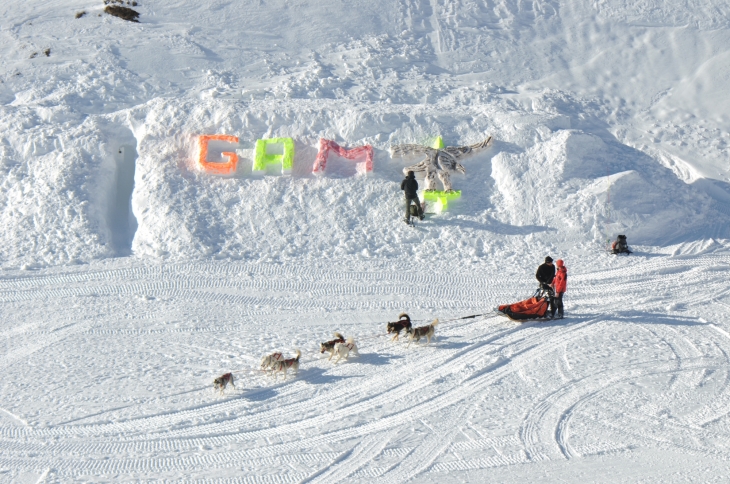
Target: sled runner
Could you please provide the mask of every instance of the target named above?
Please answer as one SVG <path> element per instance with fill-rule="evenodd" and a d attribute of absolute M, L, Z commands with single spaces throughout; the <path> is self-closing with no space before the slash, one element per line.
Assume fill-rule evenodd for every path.
<path fill-rule="evenodd" d="M 498 307 L 498 311 L 510 319 L 516 321 L 522 321 L 543 318 L 547 313 L 549 305 L 549 298 L 550 294 L 546 291 L 542 289 L 538 289 L 534 295 L 528 299 L 515 303 L 507 305 L 502 305 Z"/>

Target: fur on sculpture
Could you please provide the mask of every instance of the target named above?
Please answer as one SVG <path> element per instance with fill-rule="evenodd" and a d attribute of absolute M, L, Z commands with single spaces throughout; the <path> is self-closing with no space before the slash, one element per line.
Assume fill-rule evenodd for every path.
<path fill-rule="evenodd" d="M 457 160 L 464 156 L 481 150 L 489 146 L 492 138 L 488 137 L 485 141 L 468 146 L 448 147 L 438 149 L 420 145 L 408 144 L 391 146 L 391 157 L 415 154 L 425 154 L 426 158 L 418 163 L 404 168 L 402 173 L 407 174 L 409 170 L 418 173 L 425 173 L 425 185 L 424 190 L 429 191 L 436 190 L 436 176 L 442 182 L 444 192 L 453 192 L 450 176 L 453 171 L 465 174 L 466 170 Z"/>

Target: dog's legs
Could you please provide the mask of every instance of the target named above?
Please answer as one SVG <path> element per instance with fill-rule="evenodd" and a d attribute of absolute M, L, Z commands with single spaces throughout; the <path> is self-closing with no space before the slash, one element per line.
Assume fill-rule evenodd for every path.
<path fill-rule="evenodd" d="M 333 351 L 331 352 L 330 353 L 330 357 L 329 355 L 328 361 L 332 361 L 331 360 L 334 355 L 334 351 Z"/>

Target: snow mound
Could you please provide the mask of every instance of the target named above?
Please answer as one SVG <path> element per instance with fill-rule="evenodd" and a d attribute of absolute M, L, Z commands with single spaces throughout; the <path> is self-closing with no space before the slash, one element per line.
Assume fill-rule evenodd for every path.
<path fill-rule="evenodd" d="M 631 232 L 633 242 L 650 245 L 662 245 L 679 240 L 693 233 L 702 232 L 718 218 L 726 219 L 714 209 L 712 200 L 702 191 L 694 189 L 642 153 L 631 150 L 615 142 L 608 144 L 597 136 L 577 130 L 558 130 L 521 153 L 502 152 L 492 159 L 492 175 L 499 195 L 494 199 L 499 211 L 510 223 L 518 225 L 545 225 L 559 229 L 563 228 L 574 237 L 614 238 L 617 233 Z"/>
<path fill-rule="evenodd" d="M 529 104 L 496 94 L 472 93 L 464 89 L 434 105 L 294 99 L 235 102 L 225 99 L 156 99 L 137 107 L 108 114 L 78 115 L 61 106 L 2 106 L 0 118 L 7 134 L 2 145 L 4 181 L 0 214 L 4 223 L 2 265 L 9 267 L 62 264 L 130 254 L 156 258 L 225 258 L 257 260 L 334 257 L 432 260 L 443 252 L 466 261 L 489 254 L 500 256 L 522 250 L 522 245 L 550 247 L 600 241 L 628 231 L 634 244 L 664 245 L 710 237 L 726 237 L 725 229 L 708 227 L 727 226 L 728 212 L 715 210 L 726 202 L 702 183 L 687 184 L 659 160 L 623 144 L 603 130 L 570 128 L 581 115 L 580 106 L 561 93 L 529 94 Z M 423 143 L 438 133 L 451 145 L 475 143 L 490 134 L 495 140 L 491 149 L 464 159 L 467 176 L 454 176 L 454 185 L 464 196 L 414 231 L 402 223 L 401 169 L 415 159 L 392 159 L 387 149 L 398 143 Z M 231 177 L 220 177 L 201 172 L 197 165 L 199 134 L 232 134 L 241 138 L 239 171 Z M 255 139 L 281 136 L 295 139 L 296 153 L 292 176 L 251 176 L 252 149 Z M 332 155 L 324 177 L 311 174 L 320 136 L 333 139 L 345 146 L 374 145 L 374 172 L 366 176 L 355 175 L 354 162 Z"/>

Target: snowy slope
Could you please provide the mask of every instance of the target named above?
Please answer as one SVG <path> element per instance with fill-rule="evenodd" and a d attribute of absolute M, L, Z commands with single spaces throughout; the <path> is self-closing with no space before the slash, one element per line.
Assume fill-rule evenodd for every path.
<path fill-rule="evenodd" d="M 101 13 L 101 7 L 82 2 L 5 7 L 2 122 L 3 136 L 3 264 L 7 267 L 57 264 L 132 253 L 142 256 L 268 258 L 287 255 L 360 254 L 364 249 L 383 254 L 425 252 L 424 242 L 400 243 L 387 223 L 398 204 L 396 163 L 386 152 L 392 143 L 419 142 L 441 134 L 448 144 L 470 143 L 492 134 L 497 141 L 491 152 L 468 162 L 476 177 L 461 181 L 470 201 L 460 215 L 481 225 L 491 217 L 503 224 L 536 226 L 548 231 L 570 228 L 570 237 L 602 241 L 620 231 L 632 232 L 634 243 L 659 246 L 711 237 L 727 237 L 727 121 L 722 102 L 721 66 L 727 32 L 718 12 L 724 6 L 672 5 L 567 2 L 439 3 L 381 1 L 358 7 L 338 2 L 270 2 L 263 4 L 144 2 L 138 8 L 142 23 L 134 24 Z M 250 180 L 243 170 L 234 181 L 222 181 L 194 173 L 195 134 L 237 134 L 247 148 L 260 136 L 294 136 L 299 153 L 292 180 Z M 321 135 L 347 144 L 372 143 L 377 150 L 374 180 L 309 182 L 309 170 Z M 126 205 L 130 184 L 121 181 L 120 147 L 139 152 L 130 219 Z M 321 201 L 334 202 L 329 192 L 347 192 L 341 210 L 373 218 L 336 219 L 335 213 L 317 214 Z M 315 227 L 327 217 L 330 239 L 296 237 L 299 226 Z M 360 224 L 373 241 L 347 243 Z M 460 224 L 455 239 L 479 237 L 467 224 Z M 313 205 L 305 211 L 301 201 L 286 201 L 297 191 Z M 480 199 L 481 181 L 487 181 L 488 200 Z M 495 158 L 492 172 L 478 171 Z M 250 222 L 256 212 L 264 223 Z"/>
<path fill-rule="evenodd" d="M 722 482 L 728 473 L 728 264 L 730 201 L 727 1 L 375 0 L 368 2 L 269 0 L 258 2 L 138 0 L 139 24 L 105 15 L 103 1 L 31 1 L 0 4 L 0 315 L 0 482 L 159 481 L 287 483 L 292 482 Z M 401 169 L 420 158 L 392 158 L 388 150 L 397 143 L 427 144 L 440 134 L 448 146 L 494 139 L 489 149 L 464 159 L 467 174 L 452 177 L 463 198 L 411 229 L 402 223 Z M 533 271 L 546 254 L 565 259 L 570 271 L 566 321 L 519 324 L 494 316 L 493 307 L 527 297 L 534 291 Z M 238 135 L 239 170 L 232 176 L 210 176 L 197 166 L 199 134 Z M 251 174 L 253 142 L 278 135 L 294 138 L 296 153 L 292 175 Z M 346 146 L 373 145 L 374 172 L 357 175 L 353 162 L 331 155 L 325 175 L 311 174 L 321 136 Z M 408 348 L 384 335 L 385 323 L 406 309 L 420 324 L 440 317 L 435 343 Z M 256 371 L 262 354 L 303 350 L 300 375 L 276 382 Z M 356 338 L 362 354 L 334 367 L 317 350 L 336 330 Z M 627 233 L 635 255 L 618 259 L 605 254 L 606 242 L 619 233 Z M 213 377 L 234 370 L 238 387 L 221 398 L 211 390 Z"/>

